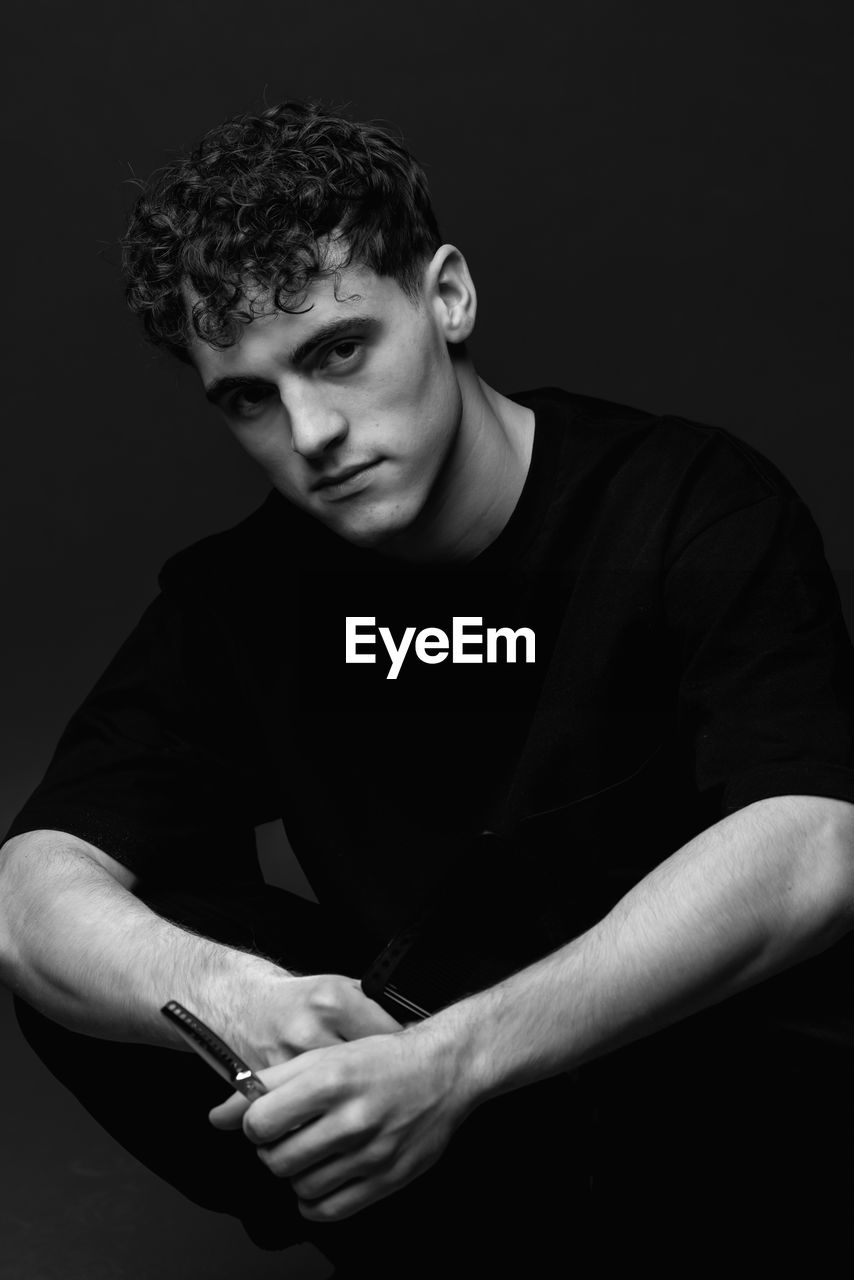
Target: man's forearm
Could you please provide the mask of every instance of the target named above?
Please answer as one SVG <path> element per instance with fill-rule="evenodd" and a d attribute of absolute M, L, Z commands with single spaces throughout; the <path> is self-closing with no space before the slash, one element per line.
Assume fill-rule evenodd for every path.
<path fill-rule="evenodd" d="M 30 833 L 6 844 L 0 864 L 0 938 L 0 974 L 7 985 L 50 1017 L 73 1030 L 105 1038 L 186 1047 L 158 1010 L 167 999 L 176 998 L 214 1026 L 223 1029 L 240 1024 L 241 1003 L 249 995 L 288 976 L 268 960 L 207 940 L 158 916 L 103 868 L 58 833 Z"/>
<path fill-rule="evenodd" d="M 550 956 L 488 990 L 442 1011 L 421 1028 L 443 1039 L 460 1063 L 466 1086 L 480 1100 L 575 1067 L 735 993 L 829 946 L 848 930 L 854 920 L 854 838 L 851 805 L 821 798 L 787 796 L 764 800 L 735 813 L 699 835 L 648 875 L 596 926 Z"/>

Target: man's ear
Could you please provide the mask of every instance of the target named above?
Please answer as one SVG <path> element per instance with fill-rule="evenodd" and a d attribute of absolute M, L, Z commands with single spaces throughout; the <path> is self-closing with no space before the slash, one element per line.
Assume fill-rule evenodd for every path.
<path fill-rule="evenodd" d="M 447 342 L 457 344 L 465 342 L 473 332 L 477 307 L 476 291 L 464 256 L 454 245 L 446 244 L 439 248 L 426 269 L 424 283 L 427 300 Z"/>

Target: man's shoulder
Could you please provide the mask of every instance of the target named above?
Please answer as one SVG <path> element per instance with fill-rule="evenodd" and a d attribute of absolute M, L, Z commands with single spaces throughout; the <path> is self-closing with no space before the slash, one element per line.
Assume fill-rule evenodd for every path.
<path fill-rule="evenodd" d="M 562 439 L 562 470 L 567 477 L 585 474 L 603 493 L 607 490 L 616 501 L 625 503 L 633 492 L 638 502 L 690 508 L 690 520 L 702 526 L 743 507 L 771 498 L 798 500 L 798 494 L 783 472 L 760 450 L 729 428 L 669 412 L 662 413 L 552 388 L 530 394 L 540 405 L 542 418 Z"/>
<path fill-rule="evenodd" d="M 769 493 L 790 493 L 793 487 L 776 465 L 757 448 L 736 432 L 722 426 L 671 412 L 661 412 L 568 391 L 554 386 L 520 394 L 519 399 L 538 402 L 554 423 L 562 425 L 570 434 L 583 443 L 606 450 L 616 442 L 625 441 L 644 445 L 663 460 L 669 457 L 678 465 L 699 455 L 705 464 L 741 472 Z"/>

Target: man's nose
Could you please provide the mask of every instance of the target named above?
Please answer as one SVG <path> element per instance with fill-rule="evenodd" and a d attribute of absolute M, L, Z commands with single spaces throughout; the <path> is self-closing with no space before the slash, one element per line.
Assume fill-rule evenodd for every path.
<path fill-rule="evenodd" d="M 285 400 L 290 426 L 291 440 L 294 451 L 307 458 L 316 458 L 344 439 L 348 429 L 347 419 L 340 410 L 325 402 L 323 398 L 305 393 L 291 394 Z"/>

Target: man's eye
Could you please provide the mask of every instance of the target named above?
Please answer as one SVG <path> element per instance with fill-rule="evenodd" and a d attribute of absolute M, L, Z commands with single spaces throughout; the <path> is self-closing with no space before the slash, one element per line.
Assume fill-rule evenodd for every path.
<path fill-rule="evenodd" d="M 338 366 L 354 362 L 358 355 L 362 345 L 357 340 L 347 340 L 338 343 L 333 347 L 329 349 L 325 363 L 329 365 Z"/>
<path fill-rule="evenodd" d="M 273 394 L 272 388 L 261 386 L 247 386 L 239 390 L 232 398 L 230 402 L 230 409 L 238 415 L 250 413 Z"/>

